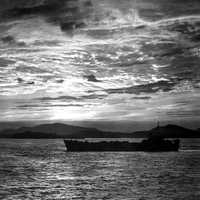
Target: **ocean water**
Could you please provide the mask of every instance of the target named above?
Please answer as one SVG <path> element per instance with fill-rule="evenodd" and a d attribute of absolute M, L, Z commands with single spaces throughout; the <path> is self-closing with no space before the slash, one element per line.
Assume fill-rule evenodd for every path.
<path fill-rule="evenodd" d="M 88 152 L 80 153 L 66 152 L 63 141 L 61 140 L 28 140 L 0 139 L 0 199 L 13 200 L 38 199 L 89 199 L 93 200 L 98 199 L 127 200 L 200 200 L 200 150 L 200 139 L 186 140 L 181 140 L 182 147 L 179 152 L 154 153 L 136 152 Z"/>

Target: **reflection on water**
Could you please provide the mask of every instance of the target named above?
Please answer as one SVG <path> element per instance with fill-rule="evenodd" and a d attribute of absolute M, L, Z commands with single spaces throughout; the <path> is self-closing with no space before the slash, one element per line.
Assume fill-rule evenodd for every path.
<path fill-rule="evenodd" d="M 179 199 L 195 200 L 200 199 L 200 159 L 199 161 L 200 151 L 182 150 L 180 152 L 160 153 L 128 152 L 105 152 L 97 153 L 93 152 L 87 153 L 71 153 L 66 151 L 62 140 L 0 140 L 0 199 L 99 199 L 128 199 L 149 200 L 160 199 L 164 200 Z M 185 149 L 190 149 L 184 140 L 183 145 Z"/>

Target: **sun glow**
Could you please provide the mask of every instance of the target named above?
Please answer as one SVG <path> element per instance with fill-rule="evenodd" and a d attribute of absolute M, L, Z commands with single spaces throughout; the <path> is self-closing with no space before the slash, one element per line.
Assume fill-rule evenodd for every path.
<path fill-rule="evenodd" d="M 75 120 L 73 121 L 80 120 L 87 120 L 92 118 L 94 114 L 94 112 L 80 108 L 77 108 L 72 106 L 69 108 L 60 108 L 52 109 L 51 111 L 51 115 L 50 120 L 69 120 L 67 121 Z"/>

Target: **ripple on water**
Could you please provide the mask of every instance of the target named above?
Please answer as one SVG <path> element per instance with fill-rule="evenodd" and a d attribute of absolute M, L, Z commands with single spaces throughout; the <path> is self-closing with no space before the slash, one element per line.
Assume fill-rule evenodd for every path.
<path fill-rule="evenodd" d="M 93 152 L 87 153 L 75 153 L 65 152 L 63 141 L 57 140 L 25 140 L 0 140 L 0 155 L 0 197 L 3 199 L 53 199 L 117 199 L 149 199 L 156 199 L 169 200 L 173 199 L 196 200 L 200 198 L 199 188 L 200 189 L 199 151 L 181 151 L 178 153 L 158 153 L 126 152 L 111 153 L 105 152 L 97 153 Z"/>

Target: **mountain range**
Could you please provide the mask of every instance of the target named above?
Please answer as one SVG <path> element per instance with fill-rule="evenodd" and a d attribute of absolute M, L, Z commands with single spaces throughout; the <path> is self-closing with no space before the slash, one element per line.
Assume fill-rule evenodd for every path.
<path fill-rule="evenodd" d="M 59 123 L 55 123 L 51 124 L 43 124 L 31 127 L 23 127 L 15 129 L 5 129 L 0 132 L 0 138 L 56 138 L 143 138 L 151 136 L 159 136 L 167 138 L 200 138 L 200 130 L 195 130 L 189 129 L 179 126 L 170 124 L 165 126 L 158 126 L 152 129 L 144 131 L 140 131 L 129 133 L 114 132 L 110 132 L 99 130 L 95 128 L 90 128 L 75 126 Z"/>

